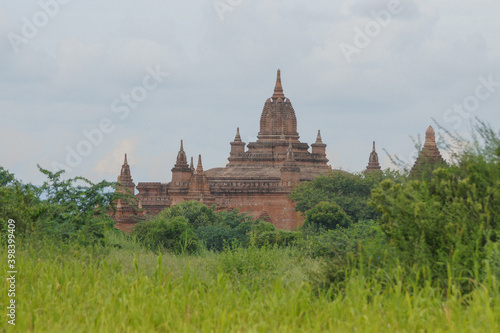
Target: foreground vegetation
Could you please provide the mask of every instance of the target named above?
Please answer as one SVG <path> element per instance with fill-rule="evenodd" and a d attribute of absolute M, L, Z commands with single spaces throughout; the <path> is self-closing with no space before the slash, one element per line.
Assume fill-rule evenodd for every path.
<path fill-rule="evenodd" d="M 500 135 L 481 122 L 476 128 L 478 138 L 457 152 L 451 164 L 427 169 L 417 176 L 390 171 L 368 174 L 329 173 L 296 188 L 290 196 L 305 218 L 304 225 L 295 232 L 279 231 L 271 224 L 237 212 L 219 212 L 198 202 L 185 202 L 145 219 L 128 236 L 117 230 L 108 215 L 117 199 L 133 200 L 113 190 L 120 184 L 102 182 L 96 185 L 82 178 L 63 180 L 60 175 L 41 169 L 49 179 L 42 187 L 19 183 L 8 171 L 0 168 L 0 243 L 5 254 L 13 235 L 7 231 L 7 219 L 16 219 L 16 327 L 2 323 L 0 330 L 89 332 L 184 331 L 258 331 L 333 331 L 392 332 L 407 331 L 500 332 Z M 5 309 L 9 301 L 7 283 L 1 288 L 0 308 Z"/>
<path fill-rule="evenodd" d="M 327 278 L 322 274 L 323 260 L 304 257 L 293 248 L 239 248 L 218 253 L 207 252 L 197 255 L 154 254 L 129 241 L 114 239 L 114 244 L 121 244 L 122 248 L 97 246 L 83 247 L 72 244 L 49 244 L 43 241 L 28 240 L 20 244 L 18 294 L 18 319 L 14 331 L 59 332 L 189 332 L 193 331 L 214 332 L 289 332 L 293 331 L 370 332 L 440 332 L 444 331 L 483 332 L 497 332 L 500 328 L 500 299 L 495 279 L 479 286 L 470 294 L 462 295 L 456 290 L 447 293 L 432 286 L 432 281 L 424 279 L 422 286 L 416 287 L 405 281 L 400 270 L 381 271 L 373 276 L 367 276 L 361 267 L 347 269 L 343 288 L 318 289 L 318 280 Z M 6 291 L 4 286 L 0 296 L 0 306 L 5 309 Z"/>

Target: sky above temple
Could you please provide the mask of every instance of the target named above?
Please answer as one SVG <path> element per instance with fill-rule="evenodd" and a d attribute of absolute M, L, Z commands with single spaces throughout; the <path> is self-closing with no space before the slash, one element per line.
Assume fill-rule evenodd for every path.
<path fill-rule="evenodd" d="M 116 180 L 126 152 L 134 181 L 169 181 L 182 138 L 187 157 L 202 155 L 204 169 L 224 167 L 238 126 L 244 142 L 255 141 L 259 130 L 259 120 L 264 103 L 273 93 L 277 68 L 281 69 L 284 93 L 292 101 L 297 117 L 300 140 L 312 144 L 320 128 L 332 168 L 355 172 L 365 169 L 375 139 L 382 168 L 394 167 L 383 149 L 413 165 L 415 155 L 413 139 L 422 138 L 428 126 L 433 125 L 439 135 L 436 123 L 449 130 L 464 134 L 470 132 L 470 121 L 477 117 L 499 129 L 500 77 L 499 1 L 441 0 L 378 0 L 318 1 L 272 0 L 149 0 L 145 1 L 117 0 L 63 0 L 15 1 L 0 0 L 0 164 L 26 182 L 40 184 L 45 178 L 37 169 L 37 164 L 49 169 L 65 168 L 68 176 L 84 176 L 94 180 Z"/>

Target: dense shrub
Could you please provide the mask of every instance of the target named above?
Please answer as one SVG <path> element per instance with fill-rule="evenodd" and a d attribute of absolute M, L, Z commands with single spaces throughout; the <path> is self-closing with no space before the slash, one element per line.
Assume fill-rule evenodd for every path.
<path fill-rule="evenodd" d="M 148 242 L 154 244 L 153 247 L 161 246 L 165 247 L 164 243 L 159 243 L 162 237 L 166 237 L 162 230 L 166 227 L 163 226 L 156 228 L 155 224 L 168 222 L 174 218 L 180 217 L 184 218 L 199 243 L 195 251 L 203 244 L 206 249 L 213 251 L 221 251 L 228 247 L 235 246 L 247 247 L 257 237 L 260 241 L 262 237 L 269 237 L 269 244 L 290 242 L 290 236 L 277 230 L 272 224 L 264 223 L 260 220 L 255 220 L 247 214 L 241 213 L 237 210 L 229 212 L 225 211 L 215 212 L 213 207 L 209 207 L 197 201 L 187 201 L 166 209 L 161 212 L 155 217 L 145 222 L 138 224 L 135 229 L 134 233 L 141 242 Z M 273 234 L 272 237 L 268 235 L 260 236 L 267 226 L 266 230 Z M 145 245 L 151 248 L 151 245 L 147 244 Z"/>
<path fill-rule="evenodd" d="M 28 232 L 38 233 L 42 236 L 55 237 L 64 240 L 75 240 L 88 244 L 103 240 L 107 232 L 113 229 L 114 222 L 106 213 L 115 197 L 113 190 L 116 184 L 104 181 L 95 184 L 84 178 L 80 177 L 64 180 L 61 177 L 64 171 L 53 173 L 39 167 L 40 171 L 46 175 L 48 179 L 40 188 L 29 184 L 24 184 L 14 179 L 14 176 L 2 168 L 0 170 L 0 222 L 4 222 L 8 219 L 14 219 L 16 223 L 16 233 L 20 236 Z M 6 224 L 2 223 L 0 228 L 4 228 Z"/>
<path fill-rule="evenodd" d="M 357 255 L 361 249 L 369 256 L 374 255 L 379 256 L 387 249 L 385 240 L 386 238 L 382 232 L 379 225 L 373 220 L 368 220 L 350 224 L 348 227 L 329 230 L 314 225 L 302 228 L 296 238 L 295 245 L 299 247 L 304 255 L 314 257 L 341 258 L 344 262 L 349 255 Z"/>
<path fill-rule="evenodd" d="M 185 201 L 162 211 L 159 215 L 165 219 L 169 219 L 175 217 L 181 216 L 187 219 L 194 231 L 200 227 L 208 226 L 213 224 L 217 222 L 218 218 L 215 212 L 213 207 L 209 207 L 204 204 L 197 201 Z"/>
<path fill-rule="evenodd" d="M 341 228 L 346 228 L 353 222 L 350 218 L 340 206 L 332 202 L 325 202 L 327 201 L 319 203 L 313 208 L 305 212 L 306 218 L 304 222 L 304 226 L 316 225 L 321 227 L 327 230 Z"/>
<path fill-rule="evenodd" d="M 302 183 L 290 193 L 290 197 L 296 204 L 296 210 L 304 213 L 313 208 L 321 202 L 330 202 L 339 205 L 353 221 L 372 219 L 377 219 L 379 215 L 375 209 L 368 204 L 371 195 L 371 191 L 383 178 L 396 178 L 397 174 L 386 170 L 384 173 L 378 172 L 354 174 L 350 174 L 345 172 L 331 172 L 326 175 L 322 175 L 309 182 Z"/>
<path fill-rule="evenodd" d="M 13 177 L 15 176 L 0 166 L 0 229 L 1 241 L 5 241 L 7 235 L 6 230 L 7 226 L 7 222 L 10 218 L 16 222 L 16 233 L 20 235 L 33 228 L 33 224 L 44 212 L 44 208 L 41 204 L 41 202 L 36 193 L 36 188 L 30 185 L 23 185 Z"/>
<path fill-rule="evenodd" d="M 39 189 L 44 198 L 43 205 L 46 212 L 45 216 L 37 220 L 37 229 L 48 235 L 64 239 L 76 239 L 85 243 L 93 243 L 103 239 L 107 232 L 114 229 L 114 222 L 107 213 L 117 195 L 114 191 L 117 183 L 102 181 L 96 184 L 82 177 L 77 177 L 65 180 L 61 178 L 64 171 L 53 173 L 47 170 L 39 168 L 49 179 Z"/>
<path fill-rule="evenodd" d="M 221 251 L 230 244 L 237 244 L 244 247 L 248 246 L 250 238 L 249 234 L 252 229 L 252 226 L 258 222 L 248 215 L 235 210 L 230 212 L 222 211 L 216 213 L 216 220 L 213 224 L 206 226 L 202 226 L 195 230 L 196 233 L 203 242 L 208 250 Z"/>
<path fill-rule="evenodd" d="M 373 203 L 381 215 L 380 224 L 384 233 L 388 236 L 392 245 L 398 250 L 407 268 L 416 265 L 429 267 L 434 279 L 444 285 L 448 285 L 449 279 L 455 279 L 465 285 L 472 279 L 478 279 L 484 268 L 484 260 L 488 258 L 489 247 L 499 240 L 500 224 L 500 178 L 499 151 L 500 143 L 499 136 L 483 137 L 485 143 L 480 148 L 476 141 L 475 149 L 469 149 L 458 156 L 457 163 L 449 167 L 434 170 L 432 177 L 425 177 L 419 180 L 411 180 L 402 184 L 398 184 L 390 180 L 383 181 L 378 188 L 373 191 Z"/>
<path fill-rule="evenodd" d="M 138 223 L 134 229 L 132 235 L 147 248 L 153 251 L 163 250 L 166 249 L 176 254 L 187 253 L 197 253 L 200 249 L 200 242 L 186 218 L 182 216 L 177 216 L 167 219 L 160 215 L 154 218 L 154 219 Z"/>

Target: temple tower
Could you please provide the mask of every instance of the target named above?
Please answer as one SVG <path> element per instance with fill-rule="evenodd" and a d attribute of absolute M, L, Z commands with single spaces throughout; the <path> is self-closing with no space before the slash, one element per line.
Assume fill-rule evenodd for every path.
<path fill-rule="evenodd" d="M 311 144 L 312 150 L 312 154 L 315 155 L 319 155 L 316 157 L 321 158 L 326 158 L 326 143 L 325 145 L 322 141 L 320 130 L 318 130 L 317 138 L 316 139 L 315 143 Z"/>
<path fill-rule="evenodd" d="M 129 164 L 128 166 L 127 155 L 125 153 L 124 162 L 121 169 L 120 175 L 119 175 L 117 180 L 119 184 L 118 187 L 118 191 L 125 194 L 129 194 L 134 195 L 135 193 L 135 185 L 132 179 Z"/>
<path fill-rule="evenodd" d="M 371 153 L 370 153 L 368 166 L 367 167 L 365 171 L 367 172 L 376 171 L 380 171 L 381 169 L 378 158 L 378 154 L 376 152 L 375 145 L 375 141 L 373 141 L 373 148 Z"/>
<path fill-rule="evenodd" d="M 186 155 L 183 148 L 183 141 L 181 141 L 180 149 L 178 153 L 176 163 L 172 171 L 172 185 L 175 189 L 175 187 L 183 187 L 187 186 L 193 173 L 192 168 L 188 164 Z"/>
<path fill-rule="evenodd" d="M 430 171 L 434 168 L 440 165 L 446 164 L 437 146 L 435 136 L 435 132 L 431 125 L 429 126 L 425 134 L 426 136 L 424 145 L 417 158 L 413 167 L 410 172 L 410 175 L 415 176 L 419 176 L 425 171 Z"/>
<path fill-rule="evenodd" d="M 289 99 L 284 96 L 281 80 L 281 74 L 279 69 L 278 69 L 276 82 L 274 92 L 271 98 L 266 101 L 260 119 L 260 129 L 257 142 L 265 142 L 280 141 L 282 129 L 283 131 L 287 142 L 290 137 L 294 142 L 298 142 L 299 138 L 297 131 L 297 121 L 295 112 Z"/>
<path fill-rule="evenodd" d="M 202 163 L 201 154 L 199 155 L 198 164 L 196 169 L 196 173 L 193 174 L 190 180 L 189 189 L 188 194 L 186 198 L 188 200 L 196 200 L 202 202 L 206 204 L 211 204 L 215 202 L 215 198 L 211 194 L 209 184 L 204 172 Z"/>
<path fill-rule="evenodd" d="M 242 142 L 238 126 L 236 135 L 234 141 L 230 143 L 231 147 L 230 157 L 228 159 L 230 162 L 232 157 L 242 155 L 245 151 L 245 142 Z"/>
<path fill-rule="evenodd" d="M 115 201 L 115 210 L 113 214 L 113 219 L 117 222 L 116 227 L 119 229 L 127 232 L 130 231 L 133 226 L 138 213 L 137 209 L 132 206 L 129 200 L 120 198 Z M 132 179 L 129 164 L 128 166 L 127 155 L 125 153 L 124 162 L 117 180 L 118 184 L 116 192 L 131 195 L 135 195 L 135 185 Z"/>

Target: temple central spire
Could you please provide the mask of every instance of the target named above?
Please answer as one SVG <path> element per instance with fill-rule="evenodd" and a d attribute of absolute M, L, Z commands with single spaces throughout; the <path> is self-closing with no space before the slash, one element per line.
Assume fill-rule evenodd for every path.
<path fill-rule="evenodd" d="M 283 89 L 281 81 L 281 77 L 280 70 L 279 68 L 277 71 L 277 78 L 273 96 L 272 97 L 273 100 L 275 100 L 281 97 L 282 98 L 283 98 L 284 100 L 285 96 L 283 92 Z"/>
<path fill-rule="evenodd" d="M 298 142 L 299 136 L 297 132 L 297 120 L 290 100 L 284 96 L 281 80 L 281 73 L 278 68 L 274 93 L 271 98 L 267 99 L 261 115 L 260 126 L 258 137 L 258 142 L 266 141 L 271 142 L 283 140 L 282 135 L 287 142 L 290 137 L 293 142 Z"/>

